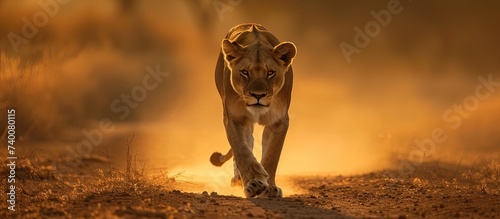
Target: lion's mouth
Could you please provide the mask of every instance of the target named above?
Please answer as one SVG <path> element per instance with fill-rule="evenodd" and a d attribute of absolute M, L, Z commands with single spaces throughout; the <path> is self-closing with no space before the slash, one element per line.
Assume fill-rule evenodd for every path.
<path fill-rule="evenodd" d="M 252 107 L 267 107 L 270 105 L 264 105 L 260 103 L 257 103 L 253 104 L 246 104 L 247 106 Z"/>

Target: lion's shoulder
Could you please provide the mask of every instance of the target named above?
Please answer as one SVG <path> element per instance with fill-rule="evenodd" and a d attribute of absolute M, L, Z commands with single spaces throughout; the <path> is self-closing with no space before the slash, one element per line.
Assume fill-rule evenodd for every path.
<path fill-rule="evenodd" d="M 253 45 L 255 42 L 260 42 L 269 44 L 271 46 L 276 46 L 280 42 L 272 33 L 268 32 L 266 28 L 259 24 L 253 23 L 244 23 L 246 24 L 241 24 L 234 27 L 227 33 L 226 39 L 230 40 L 231 42 L 235 42 L 243 46 Z"/>

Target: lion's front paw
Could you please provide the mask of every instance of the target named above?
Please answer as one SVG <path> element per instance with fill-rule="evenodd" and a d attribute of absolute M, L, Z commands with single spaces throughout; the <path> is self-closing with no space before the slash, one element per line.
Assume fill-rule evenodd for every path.
<path fill-rule="evenodd" d="M 282 189 L 274 185 L 275 186 L 268 186 L 265 191 L 264 191 L 257 197 L 261 197 L 278 198 L 282 198 L 283 196 L 283 194 Z"/>
<path fill-rule="evenodd" d="M 247 198 L 251 198 L 256 196 L 260 194 L 265 191 L 268 187 L 268 186 L 267 182 L 264 182 L 260 180 L 254 179 L 250 181 L 249 181 L 245 187 L 244 186 L 244 191 L 245 195 Z"/>

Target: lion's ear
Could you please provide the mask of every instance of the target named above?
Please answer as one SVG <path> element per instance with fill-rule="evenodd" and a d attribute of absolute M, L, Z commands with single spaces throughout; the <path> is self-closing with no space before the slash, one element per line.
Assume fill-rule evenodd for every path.
<path fill-rule="evenodd" d="M 283 42 L 274 47 L 273 52 L 273 53 L 277 59 L 283 61 L 285 66 L 289 66 L 292 62 L 295 56 L 297 51 L 296 47 L 293 43 L 289 42 Z"/>
<path fill-rule="evenodd" d="M 238 44 L 234 42 L 235 43 L 233 43 L 226 39 L 225 38 L 222 42 L 222 51 L 224 55 L 225 60 L 229 62 L 234 59 L 241 56 L 242 51 L 243 53 L 243 48 Z"/>

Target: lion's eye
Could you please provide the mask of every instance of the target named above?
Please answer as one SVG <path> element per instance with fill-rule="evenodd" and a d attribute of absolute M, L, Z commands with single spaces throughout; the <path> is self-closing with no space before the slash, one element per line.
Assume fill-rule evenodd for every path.
<path fill-rule="evenodd" d="M 249 75 L 249 72 L 246 70 L 242 70 L 241 69 L 240 74 L 246 77 L 250 76 Z"/>
<path fill-rule="evenodd" d="M 268 79 L 269 78 L 273 77 L 276 73 L 275 71 L 268 71 L 267 74 Z"/>

